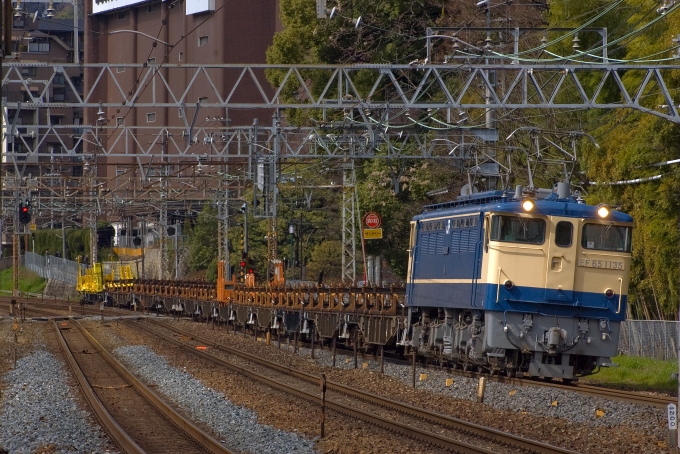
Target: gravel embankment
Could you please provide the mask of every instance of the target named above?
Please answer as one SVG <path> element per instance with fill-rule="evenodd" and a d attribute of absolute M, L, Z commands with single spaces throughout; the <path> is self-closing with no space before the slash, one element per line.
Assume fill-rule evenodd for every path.
<path fill-rule="evenodd" d="M 253 453 L 314 453 L 314 443 L 295 434 L 282 431 L 266 425 L 258 424 L 256 415 L 248 409 L 235 405 L 222 393 L 209 388 L 186 372 L 170 366 L 164 358 L 155 354 L 145 346 L 123 346 L 112 351 L 130 370 L 149 384 L 156 385 L 159 392 L 191 415 L 197 420 L 205 424 L 232 450 Z"/>
<path fill-rule="evenodd" d="M 267 347 L 264 342 L 254 342 L 252 336 L 233 335 L 226 331 L 209 330 L 203 325 L 186 321 L 172 322 L 181 328 L 212 340 L 254 353 L 263 358 L 315 374 L 326 373 L 328 379 L 355 386 L 421 407 L 530 438 L 585 453 L 630 453 L 673 452 L 669 446 L 665 410 L 587 396 L 574 392 L 565 392 L 537 386 L 518 387 L 491 382 L 487 383 L 484 404 L 476 403 L 477 381 L 455 376 L 453 386 L 446 387 L 447 372 L 416 367 L 416 390 L 412 389 L 412 367 L 385 363 L 385 375 L 379 373 L 379 362 L 371 359 L 359 360 L 359 369 L 354 369 L 354 358 L 337 355 L 335 368 L 331 367 L 332 356 L 328 349 L 315 351 L 316 360 L 311 360 L 309 349 L 300 349 L 296 355 L 286 349 L 286 344 L 279 350 L 275 340 Z M 428 374 L 424 381 L 419 380 L 420 374 Z M 367 363 L 366 369 L 362 369 L 363 362 Z M 357 451 L 363 449 L 355 445 Z"/>
<path fill-rule="evenodd" d="M 665 410 L 653 407 L 631 404 L 620 401 L 591 397 L 575 392 L 562 391 L 540 386 L 528 386 L 520 387 L 512 385 L 487 381 L 485 386 L 484 403 L 490 407 L 550 418 L 562 418 L 576 424 L 613 427 L 629 425 L 637 429 L 653 431 L 659 429 L 659 421 L 665 419 Z M 479 380 L 463 377 L 453 377 L 445 372 L 433 368 L 425 369 L 416 366 L 416 388 L 454 398 L 476 402 Z M 385 362 L 383 373 L 412 388 L 412 367 L 392 364 Z M 315 350 L 315 359 L 324 367 L 332 367 L 332 354 L 327 350 L 320 351 Z M 361 369 L 366 362 L 366 370 L 380 373 L 380 362 L 367 359 L 358 362 Z M 347 370 L 354 370 L 353 356 L 348 364 L 343 357 L 336 357 L 336 367 Z M 301 349 L 300 355 L 310 355 L 311 349 Z M 447 387 L 445 381 L 452 377 L 453 383 Z M 658 435 L 663 438 L 664 434 L 659 431 Z M 421 381 L 421 374 L 425 375 Z"/>
<path fill-rule="evenodd" d="M 17 367 L 13 370 L 13 349 L 14 337 L 10 321 L 0 321 L 0 348 L 5 352 L 2 356 L 2 398 L 0 402 L 0 446 L 11 453 L 111 453 L 111 445 L 105 432 L 95 423 L 91 414 L 86 410 L 70 373 L 45 343 L 50 341 L 51 324 L 35 322 L 23 323 L 18 331 Z"/>
<path fill-rule="evenodd" d="M 354 359 L 338 354 L 335 368 L 331 367 L 331 352 L 327 349 L 315 351 L 316 360 L 310 357 L 310 349 L 300 349 L 296 355 L 284 345 L 279 351 L 275 339 L 269 347 L 250 336 L 209 329 L 203 324 L 166 319 L 169 323 L 214 341 L 253 353 L 263 358 L 314 374 L 325 373 L 329 380 L 347 384 L 441 413 L 584 453 L 633 453 L 674 452 L 668 445 L 664 410 L 538 387 L 516 387 L 491 382 L 487 383 L 484 404 L 476 403 L 477 381 L 456 376 L 452 385 L 446 387 L 447 372 L 417 367 L 416 390 L 411 387 L 412 367 L 385 363 L 385 374 L 379 374 L 379 362 L 372 358 L 359 359 L 359 369 L 354 369 Z M 207 429 L 211 429 L 231 447 L 251 452 L 386 453 L 434 452 L 428 448 L 385 431 L 330 413 L 326 413 L 326 437 L 318 440 L 320 412 L 314 406 L 253 383 L 241 376 L 204 362 L 195 356 L 159 342 L 155 337 L 125 323 L 93 319 L 84 323 L 108 349 L 113 351 L 158 391 L 168 396 Z M 34 369 L 20 367 L 11 372 L 11 332 L 7 323 L 0 321 L 0 355 L 4 387 L 0 417 L 5 418 L 9 408 L 8 399 L 17 400 L 14 384 L 32 383 L 25 389 L 34 391 L 36 397 L 19 396 L 24 407 L 37 404 L 39 416 L 57 405 L 45 398 L 51 394 L 44 389 L 69 389 L 70 375 L 63 365 L 55 369 L 46 367 L 51 361 L 59 365 L 54 356 L 44 352 L 54 348 L 44 335 L 28 333 L 39 323 L 25 323 L 19 364 L 34 362 Z M 58 412 L 68 430 L 53 421 L 40 421 L 40 427 L 29 425 L 36 417 L 13 412 L 11 424 L 0 419 L 0 444 L 9 449 L 8 438 L 16 436 L 5 427 L 19 424 L 28 427 L 29 437 L 50 436 L 68 431 L 64 438 L 46 439 L 41 446 L 10 452 L 81 452 L 88 441 L 103 440 L 99 429 L 88 427 L 94 433 L 77 442 L 68 437 L 87 433 L 88 415 L 69 398 L 58 398 L 69 405 Z M 43 372 L 53 381 L 39 386 L 37 378 L 21 379 L 12 374 L 19 373 L 38 377 Z M 87 452 L 105 452 L 106 441 L 93 447 Z M 67 422 L 72 417 L 85 422 Z M 68 442 L 80 448 L 73 451 Z"/>
<path fill-rule="evenodd" d="M 209 394 L 220 393 L 228 397 L 233 404 L 248 409 L 260 425 L 278 429 L 285 432 L 298 434 L 306 439 L 315 441 L 315 452 L 327 454 L 354 453 L 420 453 L 425 454 L 438 452 L 415 441 L 346 417 L 330 412 L 326 414 L 325 437 L 320 440 L 320 412 L 318 406 L 312 405 L 266 386 L 255 383 L 237 373 L 231 372 L 184 351 L 158 341 L 159 339 L 125 323 L 108 320 L 103 324 L 94 319 L 84 323 L 106 348 L 112 351 L 122 346 L 146 345 L 157 354 L 166 358 L 166 366 L 171 365 L 169 376 L 175 376 L 174 369 L 186 372 L 190 378 L 199 380 L 202 387 L 196 392 L 200 393 L 209 388 Z M 253 419 L 235 420 L 236 430 L 246 432 L 251 428 L 244 428 L 243 424 L 250 425 Z M 182 391 L 183 381 L 176 383 L 179 393 L 192 400 L 197 395 L 195 391 Z M 205 325 L 182 321 L 177 323 L 195 328 L 200 332 L 205 332 Z M 261 345 L 249 338 L 243 342 L 243 348 Z M 288 452 L 278 449 L 268 451 L 264 448 L 256 448 L 251 452 Z M 246 443 L 261 441 L 257 437 L 245 436 Z M 215 428 L 210 425 L 203 424 L 207 431 Z M 238 336 L 233 340 L 244 341 Z M 160 368 L 155 366 L 153 374 Z M 223 335 L 225 331 L 215 332 Z M 219 409 L 217 415 L 224 411 Z"/>

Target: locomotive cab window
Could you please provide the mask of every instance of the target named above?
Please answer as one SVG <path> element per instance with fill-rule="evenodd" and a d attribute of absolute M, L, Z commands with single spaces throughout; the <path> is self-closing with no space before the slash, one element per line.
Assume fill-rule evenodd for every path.
<path fill-rule="evenodd" d="M 562 247 L 570 247 L 572 243 L 573 229 L 573 223 L 566 221 L 561 221 L 557 223 L 555 233 L 555 245 Z"/>
<path fill-rule="evenodd" d="M 631 227 L 613 225 L 611 224 L 584 224 L 583 229 L 581 243 L 582 247 L 588 249 L 627 252 L 631 251 Z"/>
<path fill-rule="evenodd" d="M 491 234 L 490 239 L 494 241 L 536 244 L 542 244 L 545 239 L 546 223 L 544 219 L 530 218 L 525 218 L 517 216 L 505 215 L 496 215 L 492 217 Z"/>

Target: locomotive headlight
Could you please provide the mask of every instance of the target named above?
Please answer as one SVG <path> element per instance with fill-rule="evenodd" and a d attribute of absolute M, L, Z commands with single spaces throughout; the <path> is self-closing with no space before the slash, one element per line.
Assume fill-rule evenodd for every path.
<path fill-rule="evenodd" d="M 534 204 L 533 200 L 529 199 L 526 199 L 522 201 L 522 208 L 526 211 L 528 212 L 533 210 L 534 206 Z"/>
<path fill-rule="evenodd" d="M 607 335 L 606 333 L 603 333 L 601 337 L 603 341 L 606 341 Z"/>
<path fill-rule="evenodd" d="M 592 342 L 592 339 L 589 337 L 586 338 L 586 343 L 589 344 Z"/>
<path fill-rule="evenodd" d="M 597 213 L 599 217 L 604 218 L 606 218 L 609 214 L 609 208 L 605 205 L 599 205 L 597 209 Z"/>
<path fill-rule="evenodd" d="M 614 291 L 610 288 L 609 288 L 605 290 L 605 296 L 610 299 L 614 296 Z"/>
<path fill-rule="evenodd" d="M 506 290 L 512 290 L 510 289 L 514 288 L 514 283 L 510 280 L 506 280 L 504 283 L 504 288 L 505 286 Z"/>

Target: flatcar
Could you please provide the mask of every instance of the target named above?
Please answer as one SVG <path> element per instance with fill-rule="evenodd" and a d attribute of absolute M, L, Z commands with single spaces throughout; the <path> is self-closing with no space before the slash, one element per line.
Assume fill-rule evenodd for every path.
<path fill-rule="evenodd" d="M 560 182 L 551 190 L 492 191 L 461 196 L 454 201 L 426 206 L 411 221 L 406 287 L 291 285 L 283 281 L 281 268 L 273 281 L 257 284 L 251 274 L 243 284 L 227 278 L 225 263 L 219 262 L 217 283 L 137 280 L 131 270 L 104 272 L 104 268 L 93 268 L 79 278 L 78 289 L 90 299 L 110 298 L 118 304 L 148 311 L 162 308 L 176 315 L 189 315 L 200 320 L 212 318 L 246 330 L 274 332 L 278 335 L 306 337 L 308 341 L 326 342 L 334 340 L 369 351 L 387 348 L 466 369 L 569 380 L 595 372 L 599 367 L 612 365 L 611 358 L 617 354 L 620 323 L 625 320 L 631 256 L 632 217 L 603 205 L 591 207 L 570 192 L 569 186 Z"/>
<path fill-rule="evenodd" d="M 422 355 L 465 368 L 549 378 L 560 378 L 567 381 L 592 373 L 602 366 L 612 366 L 611 357 L 616 355 L 621 321 L 625 320 L 631 259 L 632 217 L 603 205 L 591 207 L 572 194 L 567 184 L 559 182 L 553 190 L 525 190 L 519 185 L 514 192 L 494 191 L 461 196 L 456 201 L 426 206 L 411 222 L 409 258 L 405 302 L 409 314 L 400 343 Z"/>

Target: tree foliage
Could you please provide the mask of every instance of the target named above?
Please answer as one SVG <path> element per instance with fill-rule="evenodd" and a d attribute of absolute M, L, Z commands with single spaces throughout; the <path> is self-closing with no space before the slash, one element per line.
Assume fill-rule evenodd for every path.
<path fill-rule="evenodd" d="M 556 131 L 579 131 L 591 135 L 598 145 L 586 139 L 576 143 L 578 162 L 572 183 L 582 190 L 589 203 L 607 203 L 631 214 L 635 219 L 633 257 L 629 295 L 633 317 L 677 318 L 680 257 L 680 176 L 676 166 L 653 166 L 680 156 L 680 127 L 663 119 L 635 111 L 594 109 L 577 111 L 537 110 L 505 113 L 497 127 L 504 138 L 521 125 Z M 333 20 L 316 18 L 315 3 L 305 0 L 281 0 L 281 18 L 284 26 L 267 52 L 268 63 L 323 63 L 344 64 L 367 63 L 404 63 L 424 57 L 425 28 L 436 26 L 485 26 L 486 15 L 471 4 L 441 0 L 399 1 L 354 0 L 337 4 L 329 0 L 328 7 L 339 6 L 339 13 Z M 660 20 L 656 12 L 659 3 L 637 0 L 588 0 L 576 2 L 532 2 L 531 6 L 499 6 L 494 12 L 496 20 L 510 27 L 543 25 L 548 29 L 545 34 L 549 47 L 523 56 L 566 65 L 583 61 L 597 62 L 603 53 L 601 30 L 607 29 L 607 57 L 613 62 L 660 61 L 671 56 L 675 32 L 680 26 L 680 14 L 670 14 Z M 426 204 L 454 198 L 467 179 L 458 169 L 433 160 L 402 159 L 398 162 L 379 160 L 357 162 L 357 193 L 360 212 L 377 211 L 383 218 L 384 239 L 364 242 L 366 254 L 383 254 L 395 272 L 405 278 L 410 219 Z M 338 215 L 343 193 L 316 192 L 314 198 L 330 209 L 317 213 L 308 206 L 297 223 L 300 212 L 292 205 L 283 207 L 276 229 L 279 249 L 293 261 L 300 252 L 298 239 L 304 246 L 301 259 L 307 264 L 310 277 L 323 271 L 325 278 L 333 273 L 327 258 L 341 236 L 337 222 L 327 222 Z M 579 78 L 589 96 L 598 91 L 598 102 L 618 103 L 624 99 L 613 77 L 600 87 L 601 73 L 582 71 Z M 561 170 L 535 163 L 535 184 L 547 188 L 562 178 Z M 643 106 L 656 111 L 668 103 L 655 80 L 643 92 Z M 629 92 L 636 92 L 647 72 L 633 69 L 618 72 Z M 327 75 L 309 70 L 302 73 L 309 90 L 316 95 L 325 87 Z M 286 111 L 287 122 L 302 125 L 321 118 L 321 111 Z M 359 94 L 367 91 L 374 76 L 368 69 L 353 79 Z M 529 166 L 526 153 L 508 152 L 508 162 L 521 170 Z M 300 101 L 299 84 L 291 82 L 281 90 L 283 99 Z M 560 91 L 558 102 L 580 102 L 580 94 L 576 89 Z M 680 84 L 680 72 L 664 72 L 664 80 L 671 91 Z M 532 136 L 516 137 L 514 145 L 530 151 L 534 145 Z M 267 74 L 272 85 L 280 87 L 285 71 L 272 71 Z M 266 236 L 269 229 L 265 220 L 253 229 L 254 239 Z M 255 239 L 251 251 L 259 258 L 264 257 L 267 249 Z M 556 78 L 538 79 L 546 93 L 555 88 Z M 662 178 L 640 183 L 617 183 L 663 174 Z M 300 226 L 294 239 L 286 233 L 290 223 Z M 493 42 L 512 43 L 499 32 L 492 35 Z M 405 145 L 402 157 L 419 153 L 419 149 Z M 521 38 L 538 49 L 540 36 Z M 510 184 L 528 184 L 526 177 L 514 175 Z M 303 191 L 281 191 L 292 201 Z M 364 26 L 355 28 L 350 20 L 361 15 Z M 427 194 L 438 189 L 448 190 L 447 195 L 431 197 Z M 455 91 L 462 81 L 449 80 L 449 88 Z M 440 46 L 440 52 L 452 52 L 451 44 Z M 483 109 L 468 114 L 483 118 Z M 295 239 L 295 252 L 286 242 Z M 512 82 L 498 79 L 499 85 Z M 581 28 L 573 33 L 562 30 Z M 410 112 L 416 118 L 423 112 Z M 392 94 L 382 93 L 388 101 Z M 484 46 L 483 40 L 472 45 Z"/>
<path fill-rule="evenodd" d="M 187 236 L 189 254 L 188 259 L 188 266 L 190 270 L 195 271 L 208 269 L 212 265 L 216 268 L 216 260 L 218 249 L 218 229 L 217 210 L 209 203 L 205 203 L 201 212 L 198 216 L 194 224 L 188 229 Z"/>

